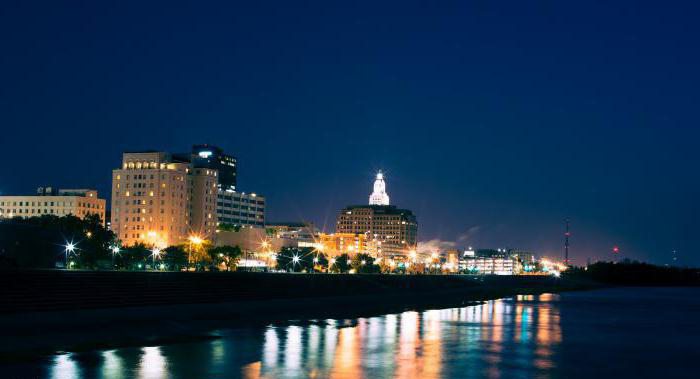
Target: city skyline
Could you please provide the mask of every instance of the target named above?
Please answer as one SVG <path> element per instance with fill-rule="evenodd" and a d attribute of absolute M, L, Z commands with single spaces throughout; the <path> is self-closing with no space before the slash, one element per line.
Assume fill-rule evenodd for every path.
<path fill-rule="evenodd" d="M 238 158 L 240 191 L 252 189 L 266 196 L 268 221 L 309 220 L 330 231 L 337 212 L 348 204 L 365 202 L 376 171 L 386 172 L 392 203 L 414 210 L 420 224 L 419 240 L 463 246 L 515 247 L 554 257 L 563 257 L 565 220 L 571 219 L 571 262 L 580 266 L 588 259 L 613 259 L 612 248 L 618 246 L 623 257 L 670 265 L 675 250 L 678 264 L 699 266 L 697 229 L 700 225 L 697 195 L 700 191 L 695 147 L 698 136 L 697 95 L 699 54 L 694 50 L 697 5 L 659 8 L 624 2 L 583 8 L 564 4 L 502 6 L 453 4 L 441 7 L 423 4 L 375 5 L 372 13 L 363 8 L 328 4 L 323 7 L 245 5 L 215 12 L 202 7 L 163 9 L 156 5 L 108 7 L 89 3 L 77 10 L 52 3 L 39 15 L 27 4 L 12 4 L 0 18 L 8 43 L 0 67 L 0 123 L 3 127 L 5 164 L 0 169 L 0 194 L 26 194 L 45 184 L 61 188 L 94 188 L 109 201 L 111 169 L 118 165 L 123 151 L 138 150 L 180 151 L 198 142 L 216 145 Z"/>

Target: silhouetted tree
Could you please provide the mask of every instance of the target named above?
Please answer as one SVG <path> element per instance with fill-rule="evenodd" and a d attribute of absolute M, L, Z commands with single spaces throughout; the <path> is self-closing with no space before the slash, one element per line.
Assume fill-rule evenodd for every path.
<path fill-rule="evenodd" d="M 374 264 L 374 258 L 368 254 L 362 253 L 358 253 L 352 257 L 350 264 L 351 268 L 355 270 L 358 273 L 379 273 L 379 266 Z"/>
<path fill-rule="evenodd" d="M 162 261 L 167 267 L 170 270 L 180 271 L 182 269 L 188 267 L 188 255 L 184 245 L 174 245 L 170 246 L 163 250 L 162 255 Z"/>
<path fill-rule="evenodd" d="M 231 270 L 236 268 L 240 259 L 242 252 L 239 246 L 230 246 L 227 245 L 223 246 L 219 246 L 213 247 L 208 250 L 208 253 L 212 261 L 217 265 L 224 265 L 227 271 L 231 271 Z"/>

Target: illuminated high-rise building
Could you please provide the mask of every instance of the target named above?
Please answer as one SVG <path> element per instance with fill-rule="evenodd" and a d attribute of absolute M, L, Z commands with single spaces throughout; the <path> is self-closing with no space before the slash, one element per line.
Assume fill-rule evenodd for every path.
<path fill-rule="evenodd" d="M 218 174 L 218 188 L 224 190 L 236 190 L 237 180 L 237 161 L 235 157 L 229 154 L 225 154 L 223 150 L 219 147 L 207 144 L 192 146 L 191 161 L 194 168 L 207 168 L 217 170 Z"/>
<path fill-rule="evenodd" d="M 123 154 L 122 168 L 113 170 L 111 228 L 125 246 L 141 243 L 151 246 L 164 247 L 185 242 L 189 236 L 195 235 L 203 239 L 210 239 L 214 237 L 217 223 L 216 208 L 216 197 L 218 185 L 218 172 L 214 169 L 193 167 L 190 160 L 165 152 L 147 151 Z"/>
<path fill-rule="evenodd" d="M 406 255 L 410 250 L 415 249 L 417 240 L 417 222 L 414 213 L 407 209 L 400 209 L 395 206 L 389 205 L 389 197 L 386 191 L 386 186 L 383 175 L 380 170 L 376 177 L 373 188 L 373 192 L 369 198 L 369 205 L 359 205 L 349 206 L 341 210 L 337 217 L 336 228 L 336 233 L 365 234 L 368 246 L 376 246 L 377 255 Z"/>

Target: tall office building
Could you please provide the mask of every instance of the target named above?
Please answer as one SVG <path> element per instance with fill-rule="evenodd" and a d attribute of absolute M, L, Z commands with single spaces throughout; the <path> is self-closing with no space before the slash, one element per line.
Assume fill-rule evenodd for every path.
<path fill-rule="evenodd" d="M 207 144 L 193 145 L 191 155 L 191 163 L 196 168 L 206 168 L 213 169 L 218 171 L 218 188 L 224 190 L 235 190 L 237 183 L 237 161 L 234 156 L 227 154 L 219 147 Z"/>
<path fill-rule="evenodd" d="M 417 237 L 417 223 L 415 215 L 409 210 L 398 208 L 389 204 L 389 197 L 386 191 L 386 186 L 383 174 L 379 172 L 376 177 L 372 194 L 369 198 L 369 205 L 361 205 L 349 206 L 341 210 L 337 218 L 336 233 L 366 234 L 368 243 L 375 244 L 378 255 L 404 255 L 416 247 Z"/>
<path fill-rule="evenodd" d="M 99 216 L 103 224 L 105 223 L 106 200 L 98 198 L 97 190 L 85 189 L 62 189 L 56 190 L 50 187 L 39 187 L 36 195 L 0 196 L 0 218 L 4 218 L 23 217 L 23 218 L 47 215 L 63 216 L 72 215 L 83 218 L 91 214 L 95 214 Z"/>
<path fill-rule="evenodd" d="M 164 247 L 184 242 L 190 235 L 196 235 L 201 238 L 210 239 L 214 237 L 217 223 L 216 214 L 216 194 L 218 186 L 218 174 L 215 169 L 195 168 L 189 159 L 165 152 L 147 151 L 141 152 L 123 153 L 122 168 L 113 170 L 111 228 L 125 246 L 142 243 L 152 246 Z"/>
<path fill-rule="evenodd" d="M 264 227 L 265 197 L 253 193 L 237 192 L 237 161 L 235 157 L 226 153 L 219 147 L 207 144 L 193 145 L 190 158 L 193 168 L 205 168 L 218 170 L 218 190 L 216 202 L 216 211 L 219 224 L 225 224 L 237 227 Z"/>

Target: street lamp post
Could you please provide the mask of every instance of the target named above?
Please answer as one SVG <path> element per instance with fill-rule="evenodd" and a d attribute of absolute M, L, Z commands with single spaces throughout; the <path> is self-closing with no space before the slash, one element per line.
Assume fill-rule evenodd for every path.
<path fill-rule="evenodd" d="M 161 252 L 160 249 L 156 248 L 155 247 L 152 251 L 153 267 L 154 271 L 156 267 L 156 258 L 158 258 Z"/>
<path fill-rule="evenodd" d="M 192 246 L 193 244 L 197 246 L 201 245 L 204 241 L 199 237 L 195 235 L 193 235 L 188 238 L 190 249 L 189 247 L 188 256 L 188 263 L 192 263 Z"/>
<path fill-rule="evenodd" d="M 74 252 L 75 250 L 75 244 L 71 242 L 70 242 L 65 245 L 65 268 L 67 269 L 69 268 L 69 264 L 68 260 L 69 258 L 69 254 Z"/>
<path fill-rule="evenodd" d="M 112 250 L 112 267 L 114 271 L 115 265 L 115 255 L 119 253 L 120 249 L 117 245 L 113 246 L 111 250 Z"/>

